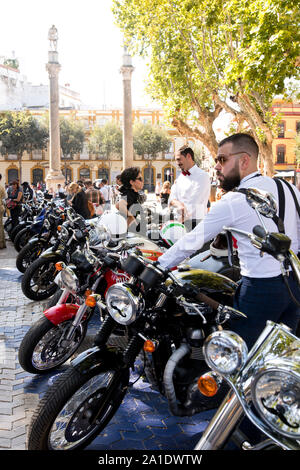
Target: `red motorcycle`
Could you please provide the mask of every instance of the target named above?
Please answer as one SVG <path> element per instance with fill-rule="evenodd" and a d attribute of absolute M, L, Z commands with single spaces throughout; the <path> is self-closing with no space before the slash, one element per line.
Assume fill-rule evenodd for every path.
<path fill-rule="evenodd" d="M 73 254 L 71 260 L 72 264 L 67 266 L 61 261 L 54 266 L 58 272 L 55 281 L 60 288 L 50 301 L 42 317 L 28 330 L 21 343 L 19 350 L 19 362 L 23 369 L 31 373 L 44 374 L 58 367 L 67 361 L 78 349 L 86 335 L 88 324 L 94 314 L 99 314 L 101 321 L 106 315 L 105 295 L 109 287 L 119 282 L 127 282 L 131 277 L 120 268 L 120 258 L 124 260 L 124 248 L 129 248 L 123 244 L 121 256 L 116 250 L 102 248 L 97 252 L 97 256 L 89 249 L 82 252 L 78 251 Z M 146 249 L 140 248 L 139 252 L 148 259 L 156 260 L 163 253 L 156 249 Z"/>

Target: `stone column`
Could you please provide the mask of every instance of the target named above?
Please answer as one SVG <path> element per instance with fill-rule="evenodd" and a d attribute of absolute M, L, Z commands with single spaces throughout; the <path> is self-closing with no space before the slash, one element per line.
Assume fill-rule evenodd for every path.
<path fill-rule="evenodd" d="M 132 73 L 134 69 L 131 62 L 131 57 L 127 51 L 127 47 L 124 47 L 123 62 L 120 72 L 122 73 L 123 79 L 123 166 L 123 170 L 131 166 L 134 166 L 134 162 L 133 139 L 133 134 L 132 129 L 133 125 L 132 120 L 132 106 L 131 87 L 131 83 Z"/>
<path fill-rule="evenodd" d="M 50 45 L 55 49 L 48 52 L 48 63 L 45 65 L 49 75 L 49 93 L 50 97 L 49 104 L 49 171 L 46 177 L 46 183 L 48 190 L 51 186 L 55 192 L 57 188 L 57 183 L 63 184 L 65 180 L 61 170 L 61 153 L 60 140 L 59 117 L 59 90 L 58 77 L 61 67 L 58 61 L 58 53 L 56 49 L 57 45 L 57 31 L 53 25 L 49 32 L 48 37 L 50 41 Z"/>

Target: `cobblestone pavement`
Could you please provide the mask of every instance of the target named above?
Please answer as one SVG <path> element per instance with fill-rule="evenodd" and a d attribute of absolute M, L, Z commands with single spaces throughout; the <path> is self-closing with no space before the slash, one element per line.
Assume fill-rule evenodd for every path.
<path fill-rule="evenodd" d="M 26 450 L 26 435 L 30 419 L 40 397 L 44 392 L 49 384 L 55 379 L 55 375 L 62 372 L 68 365 L 63 366 L 55 372 L 44 376 L 40 376 L 27 373 L 20 366 L 18 362 L 18 347 L 23 337 L 33 323 L 39 319 L 47 302 L 33 302 L 26 298 L 21 291 L 21 282 L 22 276 L 15 266 L 16 253 L 11 242 L 7 240 L 7 248 L 0 251 L 0 450 Z M 192 449 L 211 418 L 213 411 L 208 411 L 189 418 L 174 417 L 169 411 L 165 398 L 151 388 L 147 382 L 139 379 L 131 388 L 118 412 L 102 434 L 86 449 L 91 450 L 108 450 L 141 449 L 145 450 Z M 87 337 L 91 339 L 97 325 L 91 323 L 91 331 Z M 135 381 L 138 377 L 133 374 L 130 380 Z M 89 347 L 87 342 L 84 347 Z"/>

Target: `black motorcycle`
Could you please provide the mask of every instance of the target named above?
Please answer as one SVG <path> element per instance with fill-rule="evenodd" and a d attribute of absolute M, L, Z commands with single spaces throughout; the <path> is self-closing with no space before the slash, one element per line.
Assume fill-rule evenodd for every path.
<path fill-rule="evenodd" d="M 31 300 L 43 300 L 48 298 L 54 294 L 57 289 L 57 286 L 54 281 L 57 273 L 55 265 L 59 260 L 69 264 L 71 255 L 77 248 L 81 249 L 85 245 L 89 233 L 83 218 L 79 216 L 71 209 L 68 209 L 68 219 L 60 226 L 60 230 L 58 238 L 54 245 L 43 252 L 26 270 L 22 279 L 21 287 L 24 295 Z"/>
<path fill-rule="evenodd" d="M 205 339 L 209 334 L 222 328 L 221 325 L 232 316 L 241 317 L 241 313 L 229 306 L 222 305 L 231 303 L 237 284 L 223 275 L 202 270 L 184 268 L 182 272 L 171 273 L 166 271 L 133 253 L 122 264 L 123 269 L 131 276 L 131 282 L 116 284 L 110 287 L 106 295 L 106 303 L 108 314 L 95 338 L 95 346 L 79 355 L 71 364 L 69 369 L 58 377 L 53 386 L 48 389 L 33 416 L 29 431 L 28 450 L 69 450 L 83 448 L 97 436 L 109 422 L 121 404 L 129 385 L 130 368 L 134 368 L 135 362 L 141 351 L 144 351 L 146 373 L 152 384 L 167 397 L 172 412 L 179 416 L 189 416 L 216 405 L 224 394 L 225 390 L 220 389 L 219 394 L 212 400 L 203 397 L 198 390 L 198 379 L 207 368 L 202 355 L 202 346 Z M 119 341 L 114 344 L 114 332 L 123 337 L 123 344 Z"/>
<path fill-rule="evenodd" d="M 65 212 L 63 208 L 59 207 L 55 207 L 51 206 L 45 210 L 45 213 L 41 222 L 37 221 L 31 226 L 27 228 L 27 233 L 25 232 L 23 240 L 21 242 L 21 246 L 26 242 L 25 238 L 29 238 L 28 242 L 20 249 L 16 259 L 16 267 L 20 272 L 25 273 L 26 269 L 40 256 L 42 252 L 49 248 L 56 240 L 59 233 L 57 229 L 63 222 L 65 218 Z M 34 237 L 33 233 L 37 230 L 38 232 Z M 36 230 L 35 229 L 34 225 L 38 226 Z"/>
<path fill-rule="evenodd" d="M 269 321 L 249 352 L 242 337 L 231 331 L 216 331 L 205 340 L 203 349 L 204 357 L 211 370 L 202 381 L 201 393 L 205 394 L 209 391 L 204 382 L 210 383 L 210 390 L 218 388 L 217 382 L 223 377 L 230 386 L 230 391 L 221 404 L 195 447 L 196 451 L 219 450 L 226 449 L 230 445 L 239 450 L 300 450 L 300 375 L 299 362 L 300 340 L 286 325 Z M 247 237 L 253 246 L 257 248 L 262 254 L 266 253 L 272 256 L 280 263 L 282 275 L 292 299 L 300 307 L 299 301 L 290 289 L 287 279 L 292 273 L 300 288 L 300 260 L 290 248 L 291 239 L 283 233 L 268 232 L 262 217 L 274 218 L 277 214 L 276 202 L 271 194 L 249 187 L 245 191 L 247 201 L 256 211 L 261 223 L 253 228 L 253 234 L 230 227 L 223 227 L 227 231 Z M 245 416 L 249 421 L 245 426 Z"/>

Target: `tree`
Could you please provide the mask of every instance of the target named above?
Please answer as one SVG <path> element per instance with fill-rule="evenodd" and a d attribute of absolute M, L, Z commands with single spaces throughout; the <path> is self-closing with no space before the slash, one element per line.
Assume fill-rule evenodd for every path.
<path fill-rule="evenodd" d="M 116 123 L 112 122 L 107 122 L 103 127 L 95 126 L 90 135 L 89 142 L 89 149 L 90 153 L 93 153 L 109 160 L 111 156 L 115 155 L 122 156 L 122 131 L 120 126 Z"/>
<path fill-rule="evenodd" d="M 63 155 L 66 159 L 69 155 L 72 159 L 73 156 L 83 151 L 85 136 L 84 125 L 80 122 L 75 120 L 71 120 L 62 118 L 60 120 L 60 143 Z"/>
<path fill-rule="evenodd" d="M 214 157 L 217 150 L 217 141 L 213 126 L 215 120 L 223 110 L 232 114 L 236 130 L 251 133 L 257 141 L 268 175 L 273 173 L 272 141 L 276 131 L 278 120 L 270 111 L 270 106 L 275 95 L 284 94 L 286 90 L 284 79 L 298 77 L 298 71 L 296 66 L 299 62 L 299 3 L 293 0 L 225 0 L 221 3 L 217 0 L 114 0 L 114 12 L 117 22 L 123 31 L 131 51 L 148 57 L 150 61 L 150 79 L 148 89 L 154 99 L 161 101 L 165 112 L 182 135 L 192 136 L 200 140 Z"/>
<path fill-rule="evenodd" d="M 46 148 L 47 146 L 49 136 L 47 128 L 44 126 L 28 112 L 4 112 L 0 114 L 0 139 L 2 143 L 1 148 L 1 154 L 16 154 L 19 162 L 19 174 L 20 182 L 22 182 L 22 158 L 24 151 L 29 153 L 36 149 L 41 150 Z"/>
<path fill-rule="evenodd" d="M 169 137 L 166 131 L 162 129 L 158 126 L 153 126 L 150 124 L 135 123 L 133 130 L 133 146 L 136 154 L 142 156 L 147 155 L 153 158 L 160 152 L 167 152 L 169 149 L 172 141 Z"/>

